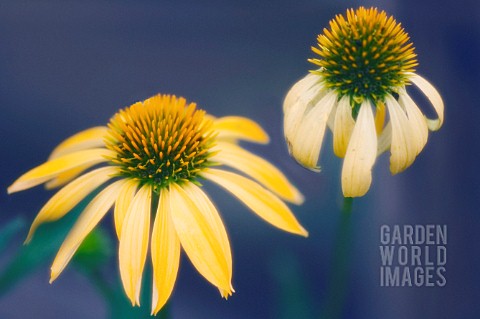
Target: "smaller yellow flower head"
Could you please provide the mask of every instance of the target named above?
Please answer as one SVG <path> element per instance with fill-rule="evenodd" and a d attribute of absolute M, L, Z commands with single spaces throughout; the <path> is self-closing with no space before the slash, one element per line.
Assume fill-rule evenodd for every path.
<path fill-rule="evenodd" d="M 318 38 L 318 47 L 311 48 L 321 58 L 308 60 L 321 68 L 311 72 L 292 86 L 284 100 L 284 134 L 291 155 L 303 166 L 314 171 L 321 171 L 318 162 L 327 126 L 333 132 L 333 150 L 336 155 L 344 159 L 342 170 L 342 190 L 345 197 L 356 197 L 366 195 L 372 181 L 371 171 L 377 156 L 390 149 L 390 171 L 394 174 L 400 173 L 411 165 L 427 143 L 429 130 L 434 131 L 439 129 L 443 123 L 444 106 L 440 94 L 427 80 L 415 73 L 414 67 L 418 65 L 413 46 L 407 34 L 394 18 L 375 8 L 362 8 L 347 10 L 346 17 L 338 14 Z M 407 86 L 411 84 L 415 85 L 427 98 L 437 113 L 438 119 L 428 119 L 407 92 Z"/>
<path fill-rule="evenodd" d="M 384 10 L 380 12 L 375 8 L 366 9 L 361 7 L 356 10 L 351 9 L 347 10 L 346 18 L 342 15 L 338 15 L 329 23 L 330 29 L 324 28 L 324 33 L 318 36 L 318 47 L 312 47 L 313 51 L 322 57 L 319 59 L 310 59 L 309 61 L 321 67 L 320 71 L 313 71 L 321 73 L 324 77 L 327 87 L 334 89 L 341 96 L 347 96 L 358 105 L 367 99 L 373 102 L 382 101 L 387 94 L 397 93 L 398 89 L 408 83 L 408 74 L 415 71 L 414 68 L 417 64 L 416 55 L 408 35 L 401 26 L 392 16 L 388 17 Z"/>
<path fill-rule="evenodd" d="M 110 121 L 108 133 L 105 139 L 106 147 L 115 152 L 115 156 L 110 159 L 120 170 L 122 176 L 137 180 L 142 184 L 152 185 L 155 192 L 168 186 L 171 182 L 180 183 L 187 181 L 194 181 L 199 171 L 208 166 L 208 158 L 213 154 L 209 149 L 213 146 L 212 129 L 212 121 L 205 119 L 205 111 L 196 109 L 195 103 L 186 104 L 185 98 L 178 98 L 168 95 L 157 95 L 143 102 L 139 102 L 118 112 Z"/>

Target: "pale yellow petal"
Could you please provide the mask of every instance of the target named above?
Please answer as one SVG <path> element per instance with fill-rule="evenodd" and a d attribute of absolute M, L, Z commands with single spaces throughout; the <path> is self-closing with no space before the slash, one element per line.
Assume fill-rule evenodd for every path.
<path fill-rule="evenodd" d="M 232 275 L 232 258 L 228 236 L 222 220 L 216 208 L 208 197 L 199 187 L 192 183 L 187 183 L 183 189 L 189 198 L 195 198 L 195 204 L 207 220 L 207 221 L 215 232 L 222 249 L 223 254 L 227 262 L 230 279 Z M 230 289 L 227 290 L 219 288 L 222 297 L 226 298 L 231 295 L 234 290 L 230 284 Z"/>
<path fill-rule="evenodd" d="M 415 139 L 414 132 L 408 119 L 403 109 L 393 97 L 387 95 L 386 102 L 392 127 L 391 155 L 390 158 L 390 169 L 393 175 L 403 171 L 413 163 L 417 154 L 417 143 Z"/>
<path fill-rule="evenodd" d="M 247 118 L 238 116 L 229 116 L 216 119 L 213 122 L 213 130 L 218 132 L 217 138 L 221 140 L 221 139 L 232 140 L 244 140 L 264 144 L 269 142 L 269 137 L 267 133 L 255 122 Z"/>
<path fill-rule="evenodd" d="M 108 211 L 113 204 L 118 195 L 118 193 L 124 182 L 124 180 L 120 180 L 108 186 L 97 195 L 89 204 L 82 213 L 69 233 L 62 244 L 57 254 L 51 267 L 51 276 L 50 283 L 54 281 L 63 270 L 72 257 L 75 252 L 84 239 L 103 217 Z"/>
<path fill-rule="evenodd" d="M 369 190 L 372 179 L 372 175 L 371 171 L 377 155 L 377 138 L 372 108 L 369 102 L 364 102 L 360 107 L 359 113 L 348 146 L 342 169 L 342 188 L 344 197 L 357 197 L 362 196 Z"/>
<path fill-rule="evenodd" d="M 123 222 L 119 248 L 119 265 L 121 277 L 124 289 L 127 296 L 133 305 L 140 305 L 140 295 L 142 280 L 142 275 L 147 254 L 150 231 L 150 222 L 152 193 L 150 185 L 144 185 L 139 190 L 135 196 L 128 209 Z"/>
<path fill-rule="evenodd" d="M 160 194 L 159 202 L 153 227 L 151 242 L 151 252 L 153 268 L 152 305 L 152 315 L 155 315 L 167 302 L 173 290 L 175 283 L 179 267 L 180 255 L 180 242 L 176 233 L 171 216 L 170 202 L 168 190 L 163 189 Z"/>
<path fill-rule="evenodd" d="M 297 82 L 291 87 L 286 96 L 284 100 L 283 107 L 283 112 L 288 112 L 291 106 L 295 104 L 302 95 L 309 89 L 317 83 L 318 83 L 319 79 L 318 75 L 310 73 L 303 78 Z"/>
<path fill-rule="evenodd" d="M 288 180 L 282 172 L 270 163 L 262 158 L 234 144 L 223 142 L 218 142 L 216 147 L 220 150 L 211 160 L 233 167 L 255 179 L 282 198 L 294 203 L 301 204 L 304 200 L 303 196 Z"/>
<path fill-rule="evenodd" d="M 59 157 L 63 155 L 91 148 L 96 148 L 101 147 L 105 145 L 103 139 L 107 132 L 108 128 L 103 126 L 98 127 L 94 127 L 80 132 L 68 138 L 58 145 L 52 152 L 49 157 L 49 160 Z"/>
<path fill-rule="evenodd" d="M 444 104 L 442 99 L 440 95 L 433 85 L 425 79 L 417 74 L 411 74 L 410 80 L 422 91 L 429 100 L 433 106 L 437 114 L 438 119 L 427 119 L 428 126 L 430 130 L 435 131 L 439 129 L 442 125 L 444 120 Z"/>
<path fill-rule="evenodd" d="M 224 255 L 222 239 L 218 236 L 214 225 L 211 225 L 205 213 L 201 211 L 197 204 L 198 198 L 190 198 L 186 192 L 178 184 L 170 183 L 170 196 L 171 216 L 178 236 L 182 246 L 190 260 L 201 275 L 214 285 L 220 289 L 229 290 L 231 286 L 231 272 L 229 268 L 228 256 Z"/>
<path fill-rule="evenodd" d="M 345 156 L 352 132 L 355 125 L 355 122 L 352 116 L 352 108 L 350 105 L 349 98 L 345 96 L 341 98 L 338 104 L 335 116 L 333 132 L 333 146 L 335 155 L 342 158 Z"/>
<path fill-rule="evenodd" d="M 318 161 L 328 119 L 331 112 L 336 102 L 337 94 L 333 91 L 331 91 L 322 98 L 309 110 L 305 113 L 302 120 L 298 125 L 297 131 L 290 136 L 289 143 L 291 155 L 303 166 L 314 171 L 319 171 Z"/>
<path fill-rule="evenodd" d="M 427 122 L 425 117 L 415 103 L 405 91 L 401 92 L 400 91 L 398 103 L 405 109 L 408 119 L 410 123 L 413 135 L 413 138 L 417 145 L 416 148 L 416 156 L 420 153 L 426 144 L 428 139 L 428 127 Z"/>
<path fill-rule="evenodd" d="M 209 169 L 202 172 L 202 176 L 216 183 L 224 188 L 235 196 L 260 217 L 276 227 L 286 231 L 304 236 L 308 235 L 307 231 L 301 226 L 291 211 L 285 203 L 272 193 L 253 181 L 237 174 L 221 170 L 213 169 Z"/>
<path fill-rule="evenodd" d="M 284 113 L 284 122 L 283 120 L 284 128 L 284 135 L 287 146 L 290 153 L 292 153 L 293 143 L 300 127 L 305 118 L 305 113 L 310 104 L 306 103 L 301 103 L 297 102 Z"/>
<path fill-rule="evenodd" d="M 290 150 L 290 141 L 294 140 L 296 134 L 301 124 L 304 119 L 305 113 L 311 109 L 318 101 L 326 95 L 328 91 L 327 91 L 322 83 L 316 83 L 307 89 L 293 102 L 284 101 L 283 112 L 284 110 L 284 132 L 285 138 Z"/>
<path fill-rule="evenodd" d="M 57 192 L 42 208 L 34 220 L 31 226 L 25 242 L 28 243 L 31 239 L 37 227 L 43 223 L 57 220 L 63 217 L 91 192 L 111 178 L 118 170 L 114 167 L 107 167 L 99 168 L 80 177 L 70 183 Z"/>
<path fill-rule="evenodd" d="M 138 181 L 129 179 L 123 186 L 119 193 L 118 199 L 115 203 L 114 214 L 115 227 L 117 236 L 119 240 L 122 232 L 122 227 L 124 220 L 126 214 L 137 190 L 138 185 L 139 185 Z"/>
<path fill-rule="evenodd" d="M 24 174 L 13 183 L 8 189 L 8 193 L 12 193 L 30 188 L 45 182 L 64 172 L 79 166 L 86 165 L 92 166 L 101 162 L 105 162 L 106 160 L 105 156 L 112 155 L 111 151 L 104 149 L 93 149 L 89 150 L 85 150 L 72 153 L 62 156 L 46 162 L 36 167 Z"/>

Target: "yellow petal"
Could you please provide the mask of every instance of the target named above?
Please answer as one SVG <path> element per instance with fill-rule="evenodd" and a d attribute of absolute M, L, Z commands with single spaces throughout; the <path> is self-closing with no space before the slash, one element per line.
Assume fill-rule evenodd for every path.
<path fill-rule="evenodd" d="M 105 156 L 112 155 L 111 151 L 104 149 L 92 149 L 88 150 L 80 151 L 62 156 L 46 162 L 38 166 L 24 174 L 11 185 L 8 189 L 8 193 L 12 193 L 30 188 L 45 182 L 53 178 L 59 174 L 79 166 L 86 165 L 92 166 L 101 162 L 106 161 Z"/>
<path fill-rule="evenodd" d="M 270 163 L 262 158 L 253 154 L 234 144 L 223 142 L 218 142 L 217 146 L 220 152 L 215 155 L 212 160 L 232 167 L 239 170 L 260 182 L 266 187 L 281 197 L 291 202 L 301 204 L 304 199 L 302 195 L 288 180 L 283 174 L 283 173 Z"/>
<path fill-rule="evenodd" d="M 152 304 L 152 315 L 155 315 L 165 304 L 168 300 L 173 290 L 178 271 L 180 258 L 180 243 L 171 218 L 171 213 L 169 195 L 168 190 L 163 189 L 160 194 L 159 202 L 153 227 L 151 243 L 151 252 L 153 268 L 153 281 Z"/>
<path fill-rule="evenodd" d="M 51 189 L 64 185 L 74 179 L 91 166 L 90 164 L 86 164 L 88 165 L 83 165 L 76 167 L 75 168 L 64 172 L 57 175 L 56 177 L 49 181 L 45 183 L 45 188 L 47 189 Z"/>
<path fill-rule="evenodd" d="M 214 285 L 220 289 L 227 290 L 231 289 L 231 272 L 229 268 L 229 261 L 223 250 L 222 238 L 217 235 L 216 225 L 210 224 L 210 220 L 207 216 L 214 213 L 206 213 L 197 205 L 197 201 L 201 201 L 201 198 L 189 198 L 188 194 L 178 184 L 170 183 L 170 196 L 171 216 L 178 236 L 182 246 L 190 260 L 201 275 Z"/>
<path fill-rule="evenodd" d="M 422 91 L 429 100 L 433 106 L 437 114 L 438 119 L 427 119 L 428 126 L 430 130 L 435 131 L 439 129 L 442 125 L 444 120 L 444 104 L 442 99 L 438 91 L 434 88 L 432 84 L 422 77 L 417 74 L 411 74 L 410 80 Z"/>
<path fill-rule="evenodd" d="M 126 213 L 121 232 L 119 248 L 119 265 L 121 277 L 124 289 L 128 298 L 129 298 L 133 305 L 140 305 L 140 295 L 142 280 L 142 274 L 147 254 L 150 228 L 151 202 L 151 185 L 143 185 L 135 196 Z"/>
<path fill-rule="evenodd" d="M 299 223 L 293 214 L 285 203 L 272 193 L 253 181 L 237 174 L 215 169 L 209 169 L 202 172 L 202 176 L 220 185 L 235 196 L 260 217 L 274 226 L 286 231 L 304 236 L 308 236 L 307 232 Z"/>
<path fill-rule="evenodd" d="M 43 223 L 57 220 L 63 217 L 91 192 L 111 178 L 117 171 L 115 167 L 111 167 L 107 167 L 99 168 L 78 178 L 64 187 L 53 196 L 43 207 L 32 223 L 30 230 L 25 241 L 26 244 L 30 241 L 37 227 Z"/>
<path fill-rule="evenodd" d="M 385 98 L 390 117 L 390 121 L 392 126 L 392 137 L 391 146 L 390 169 L 392 174 L 396 174 L 404 170 L 412 164 L 417 154 L 417 143 L 410 123 L 405 113 L 402 108 L 392 96 L 388 96 Z"/>
<path fill-rule="evenodd" d="M 213 120 L 213 129 L 218 132 L 217 139 L 235 140 L 239 139 L 264 144 L 269 142 L 269 138 L 267 133 L 255 122 L 247 118 L 238 116 L 228 116 Z"/>
<path fill-rule="evenodd" d="M 342 169 L 342 189 L 345 197 L 357 197 L 362 196 L 368 191 L 372 179 L 371 170 L 377 155 L 377 137 L 373 114 L 370 102 L 364 102 L 361 106 L 348 146 Z"/>
<path fill-rule="evenodd" d="M 137 191 L 138 181 L 132 180 L 129 179 L 123 186 L 119 193 L 117 201 L 115 202 L 114 215 L 115 226 L 117 237 L 120 239 L 123 224 L 125 216 L 128 210 L 136 192 Z"/>
<path fill-rule="evenodd" d="M 428 127 L 427 122 L 425 117 L 412 99 L 408 95 L 405 91 L 399 93 L 399 98 L 398 102 L 405 110 L 412 129 L 413 138 L 417 145 L 416 148 L 416 156 L 420 153 L 426 144 L 428 139 Z"/>
<path fill-rule="evenodd" d="M 331 112 L 336 102 L 337 94 L 333 91 L 331 91 L 317 102 L 311 110 L 307 111 L 304 116 L 295 133 L 291 135 L 289 142 L 291 154 L 298 162 L 307 168 L 316 171 L 320 170 L 317 165 L 328 119 Z"/>
<path fill-rule="evenodd" d="M 230 279 L 232 275 L 232 258 L 229 241 L 224 225 L 216 208 L 206 194 L 197 186 L 192 183 L 188 183 L 183 189 L 189 198 L 195 198 L 195 204 L 207 220 L 207 221 L 215 232 L 221 246 L 223 254 L 227 262 Z M 219 288 L 223 298 L 226 298 L 231 295 L 234 290 L 230 284 L 230 288 L 227 290 Z"/>
<path fill-rule="evenodd" d="M 102 127 L 94 127 L 80 132 L 68 138 L 61 143 L 54 149 L 50 155 L 49 160 L 59 157 L 63 155 L 82 150 L 93 148 L 101 147 L 105 145 L 103 139 L 108 129 L 109 128 L 101 126 Z"/>
<path fill-rule="evenodd" d="M 384 128 L 386 113 L 386 108 L 384 103 L 380 101 L 376 103 L 375 119 L 375 123 L 377 135 L 381 134 Z"/>
<path fill-rule="evenodd" d="M 82 213 L 73 227 L 62 244 L 57 254 L 51 267 L 51 276 L 50 283 L 54 281 L 63 270 L 83 240 L 98 223 L 108 211 L 113 204 L 118 195 L 118 193 L 124 182 L 124 180 L 120 180 L 108 186 L 97 195 L 89 204 Z"/>

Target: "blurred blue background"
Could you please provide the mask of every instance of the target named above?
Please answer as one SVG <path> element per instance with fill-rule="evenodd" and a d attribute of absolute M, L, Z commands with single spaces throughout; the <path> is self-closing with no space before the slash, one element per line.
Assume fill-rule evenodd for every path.
<path fill-rule="evenodd" d="M 480 105 L 478 97 L 480 86 L 480 4 L 477 0 L 379 1 L 239 1 L 2 1 L 0 5 L 0 190 L 0 221 L 4 224 L 20 214 L 29 223 L 51 194 L 40 187 L 9 196 L 5 190 L 19 175 L 45 160 L 52 148 L 65 138 L 88 127 L 105 124 L 118 109 L 158 93 L 170 93 L 184 96 L 216 116 L 243 115 L 258 121 L 273 138 L 268 146 L 245 145 L 278 165 L 303 192 L 307 200 L 303 206 L 292 208 L 311 235 L 306 239 L 284 233 L 264 223 L 214 185 L 207 185 L 208 192 L 219 208 L 229 233 L 233 252 L 235 294 L 227 301 L 220 298 L 218 291 L 198 275 L 184 255 L 171 304 L 172 318 L 314 318 L 318 316 L 327 298 L 340 212 L 341 198 L 339 181 L 341 162 L 331 151 L 331 136 L 327 137 L 321 161 L 323 173 L 315 174 L 300 168 L 289 158 L 282 135 L 282 101 L 288 89 L 312 67 L 306 60 L 312 56 L 310 47 L 331 18 L 351 7 L 375 5 L 394 16 L 405 28 L 414 43 L 420 64 L 416 71 L 431 81 L 442 94 L 446 106 L 445 123 L 441 130 L 430 135 L 426 148 L 406 172 L 392 177 L 388 168 L 388 155 L 381 156 L 374 168 L 372 188 L 365 197 L 355 200 L 352 217 L 349 280 L 343 316 L 349 318 L 478 318 L 480 289 L 480 211 L 479 207 L 480 189 Z M 380 225 L 439 224 L 448 226 L 446 287 L 380 287 Z M 49 265 L 43 264 L 0 299 L 0 318 L 105 318 L 109 313 L 98 292 L 81 273 L 70 266 L 53 285 L 48 285 Z M 25 228 L 0 256 L 0 271 L 26 236 Z M 109 214 L 102 225 L 110 230 L 113 219 Z M 114 255 L 110 273 L 117 275 Z M 423 101 L 424 110 L 431 107 Z"/>

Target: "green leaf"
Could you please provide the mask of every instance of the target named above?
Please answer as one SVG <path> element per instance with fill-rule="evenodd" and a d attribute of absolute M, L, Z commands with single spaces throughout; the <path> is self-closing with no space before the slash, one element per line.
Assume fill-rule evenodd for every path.
<path fill-rule="evenodd" d="M 40 267 L 52 261 L 61 243 L 77 218 L 80 213 L 85 207 L 94 195 L 90 195 L 78 205 L 69 213 L 65 217 L 58 221 L 41 225 L 35 234 L 31 242 L 27 245 L 21 246 L 0 274 L 0 296 L 6 293 L 18 283 L 22 279 L 29 275 L 38 267 Z M 48 277 L 44 279 L 48 282 Z M 8 237 L 8 230 L 6 238 Z"/>
<path fill-rule="evenodd" d="M 76 252 L 72 260 L 72 263 L 81 270 L 87 273 L 96 269 L 100 269 L 102 265 L 106 264 L 113 254 L 113 244 L 110 235 L 102 227 L 97 227 L 86 237 Z"/>
<path fill-rule="evenodd" d="M 3 251 L 11 240 L 13 236 L 26 227 L 26 223 L 23 217 L 16 217 L 16 218 L 8 222 L 4 227 L 0 229 L 0 251 Z"/>

